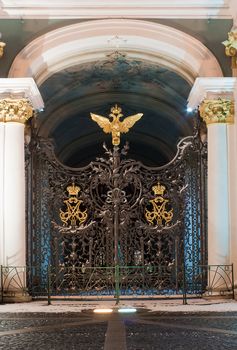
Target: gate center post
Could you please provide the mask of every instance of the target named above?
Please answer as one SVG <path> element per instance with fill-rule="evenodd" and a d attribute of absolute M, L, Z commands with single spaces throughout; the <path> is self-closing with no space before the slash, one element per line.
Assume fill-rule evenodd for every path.
<path fill-rule="evenodd" d="M 120 292 L 120 273 L 119 258 L 118 254 L 119 234 L 119 215 L 120 205 L 121 189 L 119 189 L 118 184 L 118 180 L 120 175 L 118 170 L 120 162 L 120 160 L 119 147 L 115 146 L 114 145 L 113 154 L 113 189 L 114 195 L 112 196 L 113 200 L 114 218 L 113 232 L 114 234 L 114 254 L 115 276 L 115 291 L 116 305 L 119 304 Z"/>

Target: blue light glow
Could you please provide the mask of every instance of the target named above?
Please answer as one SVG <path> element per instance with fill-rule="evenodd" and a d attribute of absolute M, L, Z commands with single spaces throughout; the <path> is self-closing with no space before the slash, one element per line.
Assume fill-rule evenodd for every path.
<path fill-rule="evenodd" d="M 135 313 L 137 311 L 136 308 L 122 308 L 117 310 L 119 311 L 117 312 L 122 313 Z"/>

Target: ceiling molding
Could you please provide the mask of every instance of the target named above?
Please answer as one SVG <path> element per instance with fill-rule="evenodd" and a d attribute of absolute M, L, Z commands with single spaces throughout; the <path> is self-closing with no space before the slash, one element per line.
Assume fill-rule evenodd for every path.
<path fill-rule="evenodd" d="M 196 77 L 200 76 L 204 77 L 213 76 L 219 77 L 223 76 L 219 63 L 215 57 L 208 48 L 195 38 L 179 30 L 163 25 L 151 22 L 137 20 L 123 19 L 112 19 L 108 20 L 100 20 L 83 22 L 63 27 L 45 34 L 37 38 L 28 44 L 16 57 L 9 72 L 9 77 L 33 77 L 39 86 L 52 75 L 64 69 L 87 62 L 92 62 L 104 59 L 110 54 L 118 50 L 125 53 L 128 58 L 143 59 L 155 63 L 172 70 L 182 77 L 191 84 L 195 81 Z M 111 39 L 118 36 L 123 39 L 119 44 L 119 48 L 115 46 L 111 46 Z"/>
<path fill-rule="evenodd" d="M 0 18 L 83 18 L 87 19 L 91 18 L 95 19 L 106 18 L 191 18 L 233 18 L 232 0 L 155 0 L 148 0 L 144 2 L 143 0 L 122 0 L 118 1 L 104 0 L 70 0 L 66 1 L 62 0 L 42 0 L 37 2 L 34 0 L 1 0 Z"/>

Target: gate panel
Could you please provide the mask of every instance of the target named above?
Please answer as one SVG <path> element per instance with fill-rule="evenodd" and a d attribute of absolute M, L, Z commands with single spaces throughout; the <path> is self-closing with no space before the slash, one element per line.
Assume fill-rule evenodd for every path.
<path fill-rule="evenodd" d="M 187 283 L 192 284 L 199 265 L 206 263 L 206 254 L 205 225 L 202 214 L 205 209 L 205 193 L 201 185 L 206 176 L 204 148 L 197 136 L 183 139 L 179 144 L 177 154 L 173 161 L 165 166 L 157 168 L 146 167 L 140 162 L 126 158 L 127 146 L 120 151 L 116 145 L 112 151 L 105 148 L 105 157 L 96 160 L 84 168 L 76 169 L 69 168 L 59 163 L 49 142 L 37 138 L 32 141 L 27 165 L 28 183 L 28 213 L 30 218 L 28 228 L 28 264 L 35 267 L 34 274 L 29 282 L 31 288 L 37 286 L 39 294 L 47 283 L 49 265 L 51 270 L 52 286 L 59 291 L 61 287 L 65 294 L 76 293 L 92 294 L 97 293 L 114 294 L 119 285 L 121 294 L 153 294 L 178 293 L 183 282 L 181 276 L 186 267 L 187 275 Z"/>

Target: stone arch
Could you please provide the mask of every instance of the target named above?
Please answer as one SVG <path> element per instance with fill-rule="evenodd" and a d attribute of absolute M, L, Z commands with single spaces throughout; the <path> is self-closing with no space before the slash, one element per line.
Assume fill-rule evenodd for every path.
<path fill-rule="evenodd" d="M 67 26 L 51 31 L 37 38 L 28 44 L 16 57 L 9 72 L 9 77 L 33 77 L 39 86 L 55 73 L 63 69 L 86 62 L 94 61 L 105 58 L 106 54 L 113 52 L 116 48 L 110 47 L 109 42 L 114 36 L 118 36 L 122 38 L 119 48 L 119 52 L 125 52 L 129 58 L 136 58 L 151 61 L 174 71 L 192 85 L 196 77 L 200 76 L 204 77 L 213 76 L 219 77 L 223 75 L 218 62 L 214 55 L 201 42 L 189 35 L 179 30 L 160 24 L 140 20 L 122 19 L 107 19 L 105 20 L 98 20 L 88 21 Z"/>

